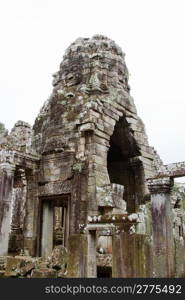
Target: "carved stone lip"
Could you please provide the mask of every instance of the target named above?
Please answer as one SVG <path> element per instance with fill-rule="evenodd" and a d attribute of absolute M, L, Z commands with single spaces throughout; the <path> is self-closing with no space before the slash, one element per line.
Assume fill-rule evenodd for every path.
<path fill-rule="evenodd" d="M 109 90 L 107 89 L 103 89 L 96 87 L 98 88 L 92 88 L 94 89 L 89 88 L 85 88 L 83 91 L 88 94 L 90 95 L 97 94 L 106 94 L 104 93 L 108 94 L 109 92 Z"/>

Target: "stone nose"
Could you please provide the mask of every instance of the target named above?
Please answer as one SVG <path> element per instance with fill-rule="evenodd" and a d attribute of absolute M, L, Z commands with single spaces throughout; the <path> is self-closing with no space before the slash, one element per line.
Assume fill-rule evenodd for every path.
<path fill-rule="evenodd" d="M 91 75 L 88 82 L 88 88 L 91 90 L 96 90 L 101 88 L 101 82 L 99 78 L 98 79 L 98 74 L 96 73 L 95 73 L 91 74 Z"/>
<path fill-rule="evenodd" d="M 92 73 L 89 78 L 87 84 L 87 93 L 104 93 L 108 91 L 108 87 L 107 86 L 104 82 L 104 81 L 99 78 L 98 73 Z"/>

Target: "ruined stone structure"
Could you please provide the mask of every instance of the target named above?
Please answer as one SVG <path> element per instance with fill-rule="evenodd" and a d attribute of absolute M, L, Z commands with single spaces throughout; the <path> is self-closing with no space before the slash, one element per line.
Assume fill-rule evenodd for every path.
<path fill-rule="evenodd" d="M 171 199 L 171 191 L 174 177 L 185 176 L 185 163 L 181 163 L 164 166 L 155 150 L 149 146 L 144 124 L 137 113 L 128 82 L 129 75 L 122 50 L 111 40 L 103 36 L 98 35 L 91 38 L 79 38 L 67 49 L 58 72 L 54 74 L 53 91 L 50 97 L 44 104 L 32 128 L 26 122 L 18 121 L 10 133 L 2 135 L 0 140 L 0 276 L 41 277 L 185 277 L 185 226 L 185 213 L 181 206 L 175 209 Z"/>

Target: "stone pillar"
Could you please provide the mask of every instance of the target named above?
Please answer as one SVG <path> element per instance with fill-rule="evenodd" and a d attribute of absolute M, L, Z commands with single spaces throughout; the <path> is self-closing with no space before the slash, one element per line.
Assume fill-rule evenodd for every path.
<path fill-rule="evenodd" d="M 14 190 L 13 194 L 14 194 L 12 206 L 12 223 L 11 225 L 12 229 L 19 230 L 20 228 L 23 229 L 24 225 L 24 220 L 26 212 L 25 211 L 26 198 L 27 190 L 26 185 L 28 184 L 26 183 L 25 170 L 23 169 L 18 169 L 17 174 L 15 171 L 14 182 Z"/>
<path fill-rule="evenodd" d="M 97 272 L 96 255 L 96 232 L 94 229 L 93 231 L 89 231 L 88 236 L 88 254 L 87 275 L 88 278 L 96 278 L 97 276 Z"/>
<path fill-rule="evenodd" d="M 62 209 L 64 208 L 60 207 L 55 207 L 54 211 L 55 217 L 54 215 L 55 221 L 55 229 L 61 228 L 62 224 L 63 226 L 62 221 Z"/>
<path fill-rule="evenodd" d="M 12 207 L 11 203 L 12 201 L 12 193 L 13 187 L 14 173 L 15 167 L 12 165 L 8 163 L 4 163 L 0 165 L 0 254 L 1 256 L 9 254 L 8 253 L 8 248 L 9 236 L 11 228 Z"/>
<path fill-rule="evenodd" d="M 88 251 L 88 246 L 87 235 L 85 234 L 75 234 L 69 236 L 68 249 L 68 254 L 67 273 L 67 277 L 70 278 L 86 278 L 87 276 L 87 271 L 88 265 L 87 261 Z"/>
<path fill-rule="evenodd" d="M 171 201 L 170 196 L 171 188 L 174 182 L 169 178 L 161 178 L 159 179 L 148 180 L 148 185 L 151 195 L 152 222 L 153 228 L 153 245 L 154 257 L 153 255 L 154 263 L 154 272 L 153 276 L 158 278 L 167 277 L 173 277 L 174 273 L 174 247 L 173 243 L 172 220 Z"/>
<path fill-rule="evenodd" d="M 14 185 L 12 199 L 12 214 L 11 227 L 11 231 L 9 241 L 9 252 L 14 252 L 12 253 L 20 252 L 21 249 L 24 249 L 23 233 L 24 227 L 24 223 L 26 212 L 25 208 L 26 200 L 26 196 L 27 192 L 26 185 L 25 171 L 22 169 L 16 169 L 14 176 Z"/>
<path fill-rule="evenodd" d="M 124 263 L 122 254 L 123 250 L 122 251 L 121 235 L 119 234 L 113 234 L 112 239 L 112 277 L 115 278 L 122 278 L 129 277 L 130 274 L 127 273 L 127 269 Z M 124 252 L 125 254 L 125 250 L 124 248 Z"/>
<path fill-rule="evenodd" d="M 42 229 L 41 248 L 41 256 L 45 258 L 47 258 L 51 253 L 53 249 L 53 207 L 49 201 L 44 201 L 43 206 L 43 216 Z"/>
<path fill-rule="evenodd" d="M 38 219 L 39 209 L 38 188 L 38 170 L 34 165 L 32 169 L 26 169 L 26 173 L 27 191 L 25 207 L 26 212 L 24 224 L 24 248 L 25 252 L 29 253 L 29 255 L 34 256 L 36 255 L 36 240 L 39 235 L 38 229 L 39 225 Z"/>

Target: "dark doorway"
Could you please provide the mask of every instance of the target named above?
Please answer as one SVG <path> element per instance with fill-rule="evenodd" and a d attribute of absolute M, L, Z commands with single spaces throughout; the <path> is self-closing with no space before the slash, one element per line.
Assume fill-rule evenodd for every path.
<path fill-rule="evenodd" d="M 127 204 L 127 209 L 129 213 L 136 211 L 137 205 L 142 202 L 140 190 L 140 186 L 142 186 L 142 178 L 143 180 L 142 172 L 142 168 L 133 164 L 132 159 L 140 155 L 140 152 L 132 131 L 125 117 L 122 117 L 116 124 L 112 135 L 110 139 L 110 146 L 107 157 L 107 167 L 109 175 L 110 181 L 112 183 L 120 184 L 124 186 L 124 193 L 123 197 Z"/>
<path fill-rule="evenodd" d="M 97 278 L 112 278 L 112 267 L 104 267 L 98 266 L 97 269 Z"/>

